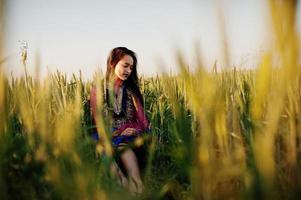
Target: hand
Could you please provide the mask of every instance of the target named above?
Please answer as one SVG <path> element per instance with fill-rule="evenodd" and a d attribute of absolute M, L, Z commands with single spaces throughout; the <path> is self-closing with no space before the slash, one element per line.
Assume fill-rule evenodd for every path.
<path fill-rule="evenodd" d="M 126 128 L 120 135 L 130 136 L 135 135 L 137 135 L 137 133 L 136 129 L 132 128 Z"/>

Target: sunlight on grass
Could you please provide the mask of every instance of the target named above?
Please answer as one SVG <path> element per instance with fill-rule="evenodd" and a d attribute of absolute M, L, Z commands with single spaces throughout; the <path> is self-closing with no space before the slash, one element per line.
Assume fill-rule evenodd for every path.
<path fill-rule="evenodd" d="M 134 144 L 147 146 L 147 163 L 143 172 L 146 189 L 141 198 L 154 199 L 275 199 L 297 198 L 300 193 L 300 145 L 301 115 L 300 110 L 301 96 L 300 89 L 299 40 L 296 30 L 296 1 L 274 1 L 269 1 L 273 31 L 271 35 L 274 44 L 262 57 L 260 65 L 255 69 L 245 70 L 227 66 L 219 70 L 215 64 L 212 71 L 206 70 L 202 63 L 200 52 L 196 45 L 195 51 L 197 64 L 195 72 L 188 69 L 186 58 L 179 48 L 175 52 L 180 73 L 175 75 L 165 74 L 149 78 L 140 77 L 146 113 L 152 123 L 152 134 L 144 140 L 137 140 Z M 110 165 L 114 158 L 111 140 L 109 121 L 103 113 L 104 74 L 96 71 L 94 79 L 84 82 L 79 74 L 67 79 L 66 74 L 59 72 L 49 74 L 43 81 L 28 75 L 19 78 L 9 77 L 3 71 L 4 62 L 0 62 L 0 196 L 25 199 L 140 199 L 131 195 L 117 183 L 110 171 Z M 92 84 L 96 85 L 98 114 L 96 118 L 98 127 L 93 127 L 89 101 L 89 96 Z M 104 145 L 94 142 L 90 136 L 92 128 L 96 128 L 104 141 Z M 22 71 L 27 69 L 26 57 L 23 53 Z M 222 51 L 228 56 L 227 44 Z M 4 3 L 0 0 L 1 10 Z M 4 36 L 0 33 L 1 42 Z"/>

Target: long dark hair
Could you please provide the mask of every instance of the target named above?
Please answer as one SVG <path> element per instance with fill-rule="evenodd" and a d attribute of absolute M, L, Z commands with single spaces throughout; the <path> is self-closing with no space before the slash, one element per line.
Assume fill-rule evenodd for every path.
<path fill-rule="evenodd" d="M 139 82 L 137 74 L 137 57 L 135 53 L 131 50 L 125 47 L 117 47 L 113 49 L 112 49 L 108 57 L 107 62 L 106 81 L 108 83 L 114 72 L 114 70 L 118 62 L 126 55 L 128 55 L 132 57 L 133 61 L 133 66 L 132 71 L 129 77 L 124 81 L 124 85 L 133 92 L 140 101 L 140 102 L 143 106 L 143 99 L 139 86 Z"/>

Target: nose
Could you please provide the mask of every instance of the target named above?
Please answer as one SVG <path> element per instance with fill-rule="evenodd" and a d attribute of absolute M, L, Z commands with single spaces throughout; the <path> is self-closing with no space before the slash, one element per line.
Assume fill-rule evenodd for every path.
<path fill-rule="evenodd" d="M 127 68 L 126 71 L 127 73 L 131 73 L 132 69 L 131 68 Z"/>

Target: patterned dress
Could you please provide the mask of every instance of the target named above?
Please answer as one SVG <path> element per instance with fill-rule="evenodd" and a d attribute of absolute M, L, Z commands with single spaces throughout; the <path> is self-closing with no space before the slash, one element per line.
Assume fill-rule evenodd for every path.
<path fill-rule="evenodd" d="M 138 137 L 142 134 L 149 131 L 150 124 L 145 114 L 142 104 L 138 98 L 128 89 L 122 85 L 119 89 L 114 100 L 113 106 L 108 108 L 109 113 L 112 118 L 112 146 L 116 147 L 122 144 L 132 142 Z M 91 92 L 90 97 L 90 101 L 93 117 L 96 113 L 96 88 L 97 87 L 93 86 Z M 134 128 L 137 134 L 129 136 L 120 135 L 126 128 Z M 95 133 L 93 137 L 97 140 L 99 139 L 99 134 Z"/>

